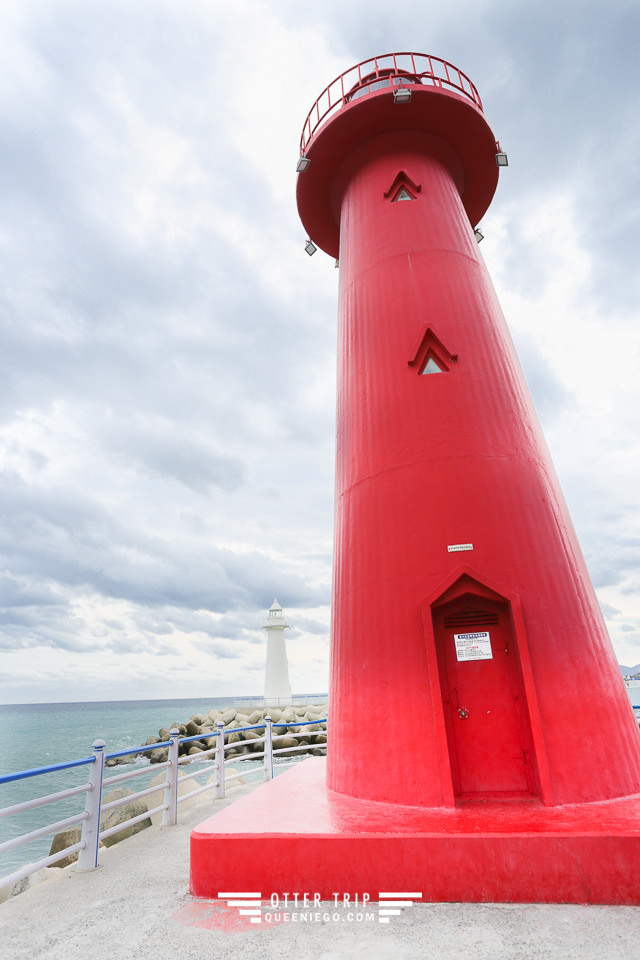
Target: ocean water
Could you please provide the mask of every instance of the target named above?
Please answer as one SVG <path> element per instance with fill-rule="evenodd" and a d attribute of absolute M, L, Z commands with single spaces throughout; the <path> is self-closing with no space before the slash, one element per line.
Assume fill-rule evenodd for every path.
<path fill-rule="evenodd" d="M 105 740 L 107 753 L 140 745 L 150 736 L 157 736 L 160 728 L 186 722 L 195 713 L 233 705 L 233 698 L 198 698 L 194 699 L 175 699 L 15 705 L 0 705 L 0 775 L 91 756 L 93 742 L 97 739 Z M 88 782 L 89 766 L 84 766 L 0 785 L 0 809 L 38 797 L 64 790 Z M 85 794 L 60 801 L 0 820 L 0 843 L 80 812 L 84 809 Z M 23 866 L 48 856 L 53 833 L 0 855 L 0 878 Z M 148 774 L 118 785 L 134 791 L 144 789 L 159 772 L 147 759 L 136 759 L 135 765 L 119 766 L 105 770 L 105 778 L 137 768 L 148 770 Z M 212 774 L 211 760 L 200 761 L 204 772 L 197 782 L 205 783 Z"/>

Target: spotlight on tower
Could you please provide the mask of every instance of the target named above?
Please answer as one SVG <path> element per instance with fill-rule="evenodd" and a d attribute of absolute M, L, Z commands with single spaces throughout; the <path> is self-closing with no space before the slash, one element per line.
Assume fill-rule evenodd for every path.
<path fill-rule="evenodd" d="M 305 242 L 305 250 L 310 257 L 316 252 L 317 248 L 315 244 L 309 239 Z"/>
<path fill-rule="evenodd" d="M 394 99 L 394 103 L 409 103 L 412 98 L 412 94 L 411 90 L 405 87 L 393 91 Z"/>
<path fill-rule="evenodd" d="M 496 162 L 499 167 L 504 167 L 508 166 L 508 157 L 505 151 L 498 151 L 495 156 Z"/>
<path fill-rule="evenodd" d="M 479 244 L 484 238 L 484 235 L 479 227 L 474 228 L 474 235 L 476 239 L 476 240 Z"/>
<path fill-rule="evenodd" d="M 303 154 L 299 159 L 296 166 L 296 172 L 301 173 L 306 171 L 310 163 L 310 159 Z"/>

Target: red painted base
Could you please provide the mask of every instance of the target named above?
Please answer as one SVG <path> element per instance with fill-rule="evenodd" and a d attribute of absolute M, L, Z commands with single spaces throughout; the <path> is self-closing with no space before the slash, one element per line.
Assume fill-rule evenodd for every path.
<path fill-rule="evenodd" d="M 421 900 L 433 902 L 552 902 L 640 905 L 640 795 L 598 803 L 548 807 L 529 802 L 471 804 L 454 808 L 424 808 L 357 800 L 335 793 L 325 786 L 325 759 L 311 757 L 197 826 L 191 834 L 191 893 L 196 897 L 218 899 L 220 893 L 253 892 L 267 900 L 272 894 L 320 894 L 322 900 L 333 900 L 335 895 L 368 893 L 374 903 L 380 892 L 421 893 Z"/>

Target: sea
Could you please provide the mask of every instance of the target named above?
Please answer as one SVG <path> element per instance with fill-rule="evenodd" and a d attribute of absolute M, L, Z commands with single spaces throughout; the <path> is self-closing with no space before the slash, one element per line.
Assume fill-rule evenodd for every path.
<path fill-rule="evenodd" d="M 91 756 L 93 743 L 98 739 L 105 740 L 107 753 L 141 745 L 149 736 L 157 736 L 160 729 L 185 722 L 194 714 L 234 705 L 234 698 L 194 698 L 190 699 L 172 699 L 0 705 L 0 776 L 21 771 Z M 86 783 L 88 778 L 88 765 L 0 784 L 0 809 Z M 0 819 L 0 843 L 79 813 L 84 809 L 85 793 L 54 803 Z M 53 833 L 0 854 L 0 878 L 49 855 Z M 139 758 L 134 765 L 113 767 L 105 771 L 105 784 L 108 793 L 107 777 L 138 768 L 146 772 L 131 783 L 118 784 L 134 791 L 144 789 L 159 772 L 146 758 Z M 213 772 L 211 759 L 197 761 L 204 773 L 195 780 L 205 784 Z M 259 761 L 243 761 L 242 770 L 259 766 Z"/>

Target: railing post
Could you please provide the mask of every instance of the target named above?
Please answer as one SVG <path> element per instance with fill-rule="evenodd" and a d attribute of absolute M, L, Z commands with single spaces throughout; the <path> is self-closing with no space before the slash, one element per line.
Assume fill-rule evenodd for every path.
<path fill-rule="evenodd" d="M 272 722 L 271 718 L 268 714 L 265 718 L 265 732 L 264 755 L 264 780 L 267 781 L 273 779 L 273 751 Z"/>
<path fill-rule="evenodd" d="M 94 870 L 98 865 L 98 856 L 103 776 L 105 760 L 105 741 L 99 739 L 94 742 L 93 747 L 95 761 L 91 766 L 89 781 L 89 790 L 86 797 L 85 812 L 89 816 L 83 823 L 81 837 L 84 846 L 79 852 L 77 864 L 77 869 L 81 871 Z"/>
<path fill-rule="evenodd" d="M 217 722 L 216 743 L 216 750 L 215 757 L 217 766 L 214 783 L 214 799 L 221 799 L 225 797 L 225 780 L 224 757 L 224 721 L 220 718 Z"/>
<path fill-rule="evenodd" d="M 164 802 L 168 807 L 162 812 L 162 826 L 168 826 L 177 824 L 178 773 L 179 741 L 180 733 L 178 729 L 172 728 L 170 732 L 171 745 L 168 750 L 168 759 L 170 766 L 166 768 L 166 774 L 167 778 L 164 791 Z"/>

